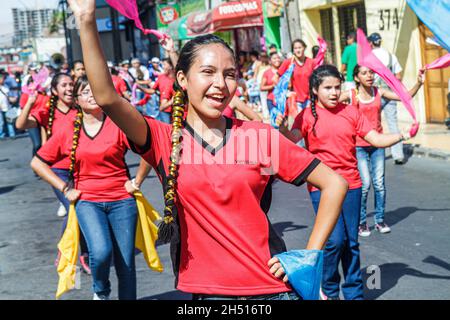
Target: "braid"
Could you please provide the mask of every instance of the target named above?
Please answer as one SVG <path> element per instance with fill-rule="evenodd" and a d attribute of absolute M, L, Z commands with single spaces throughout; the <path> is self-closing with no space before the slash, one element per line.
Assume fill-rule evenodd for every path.
<path fill-rule="evenodd" d="M 80 107 L 77 106 L 77 114 L 74 123 L 74 131 L 73 135 L 72 146 L 70 154 L 70 158 L 69 177 L 68 184 L 69 188 L 73 188 L 74 186 L 74 173 L 76 158 L 76 150 L 78 146 L 78 145 L 83 118 L 83 113 Z"/>
<path fill-rule="evenodd" d="M 54 120 L 55 110 L 57 106 L 58 98 L 57 96 L 52 94 L 48 103 L 49 111 L 49 117 L 48 122 L 47 135 L 49 139 L 52 135 L 52 129 Z"/>
<path fill-rule="evenodd" d="M 164 243 L 170 242 L 173 236 L 176 232 L 176 209 L 174 210 L 176 191 L 176 186 L 178 174 L 178 166 L 181 159 L 182 124 L 183 120 L 185 103 L 185 94 L 178 86 L 176 82 L 175 84 L 176 92 L 175 92 L 172 109 L 172 133 L 171 137 L 172 143 L 172 148 L 169 169 L 169 174 L 167 178 L 167 188 L 164 195 L 165 205 L 163 221 L 159 224 L 158 239 Z"/>
<path fill-rule="evenodd" d="M 317 97 L 313 94 L 311 97 L 311 109 L 313 116 L 315 119 L 312 130 L 314 135 L 316 136 L 316 132 L 315 127 L 318 120 L 318 116 L 316 108 L 316 101 Z"/>

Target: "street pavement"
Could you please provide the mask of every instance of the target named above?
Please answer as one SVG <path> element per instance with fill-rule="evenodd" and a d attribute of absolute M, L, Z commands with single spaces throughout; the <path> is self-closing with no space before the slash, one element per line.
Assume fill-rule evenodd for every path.
<path fill-rule="evenodd" d="M 365 297 L 369 299 L 391 300 L 396 299 L 450 299 L 450 166 L 448 161 L 412 157 L 405 166 L 394 166 L 391 159 L 387 160 L 386 176 L 387 188 L 386 222 L 392 227 L 392 233 L 383 235 L 373 231 L 370 237 L 361 239 L 361 268 L 366 282 Z M 62 218 L 57 217 L 58 204 L 50 187 L 35 176 L 29 166 L 31 155 L 31 142 L 27 136 L 14 140 L 0 141 L 0 299 L 54 299 L 58 277 L 53 263 L 56 256 L 56 246 L 61 232 Z M 289 249 L 304 249 L 315 218 L 305 186 L 298 188 L 278 181 L 273 187 L 273 200 L 269 216 L 277 231 L 283 236 Z M 157 247 L 166 270 L 160 274 L 149 270 L 140 254 L 137 258 L 138 299 L 191 299 L 190 295 L 175 290 L 168 245 Z M 159 182 L 152 171 L 142 189 L 149 201 L 161 212 L 163 207 L 162 190 Z M 81 274 L 81 287 L 64 295 L 62 299 L 92 299 L 90 276 Z M 132 175 L 136 170 L 140 160 L 136 155 L 129 153 L 127 159 Z M 111 268 L 112 298 L 117 300 L 117 283 L 114 268 Z M 373 195 L 369 199 L 369 222 L 373 226 Z"/>

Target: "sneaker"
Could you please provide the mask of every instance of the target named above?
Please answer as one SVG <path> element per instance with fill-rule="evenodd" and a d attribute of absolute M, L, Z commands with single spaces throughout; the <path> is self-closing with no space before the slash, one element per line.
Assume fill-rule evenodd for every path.
<path fill-rule="evenodd" d="M 94 300 L 110 300 L 109 296 L 107 295 L 101 295 L 101 294 L 99 295 L 95 293 L 94 292 L 93 299 Z"/>
<path fill-rule="evenodd" d="M 390 228 L 386 223 L 382 222 L 381 223 L 377 223 L 375 226 L 375 228 L 378 232 L 382 233 L 382 234 L 391 232 L 391 230 Z"/>
<path fill-rule="evenodd" d="M 57 216 L 59 217 L 63 217 L 67 215 L 67 211 L 63 204 L 61 202 L 57 212 Z"/>
<path fill-rule="evenodd" d="M 81 267 L 83 272 L 89 275 L 91 275 L 91 270 L 88 263 L 89 259 L 88 255 L 81 255 L 80 257 L 80 261 Z"/>
<path fill-rule="evenodd" d="M 367 237 L 370 236 L 371 232 L 367 224 L 360 224 L 359 226 L 359 230 L 358 232 L 359 236 L 363 237 Z"/>

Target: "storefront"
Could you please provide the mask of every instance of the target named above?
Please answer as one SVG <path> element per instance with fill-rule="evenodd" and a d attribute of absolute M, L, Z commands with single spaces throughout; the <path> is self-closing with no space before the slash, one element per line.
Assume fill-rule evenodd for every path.
<path fill-rule="evenodd" d="M 316 44 L 317 35 L 321 35 L 327 42 L 329 47 L 326 59 L 340 67 L 342 53 L 345 46 L 345 38 L 348 33 L 359 28 L 363 29 L 367 34 L 378 32 L 382 38 L 382 46 L 389 51 L 397 56 L 403 69 L 403 82 L 407 88 L 412 87 L 417 79 L 417 72 L 425 64 L 446 53 L 443 49 L 427 41 L 431 33 L 420 22 L 404 0 L 303 0 L 298 2 L 301 23 L 302 37 L 310 48 Z M 423 89 L 413 99 L 420 123 L 433 122 L 443 123 L 447 116 L 447 101 L 449 69 L 444 69 L 427 72 L 427 80 Z M 399 108 L 399 119 L 407 122 L 411 119 L 405 108 Z"/>

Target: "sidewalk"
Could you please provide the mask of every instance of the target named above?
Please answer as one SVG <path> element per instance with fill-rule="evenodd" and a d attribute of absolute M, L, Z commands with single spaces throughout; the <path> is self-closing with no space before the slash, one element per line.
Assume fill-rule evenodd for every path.
<path fill-rule="evenodd" d="M 408 151 L 414 156 L 435 158 L 450 161 L 450 132 L 444 124 L 421 124 L 419 131 L 416 137 L 406 142 L 405 145 Z M 399 122 L 399 127 L 402 128 L 407 126 L 409 124 Z"/>

